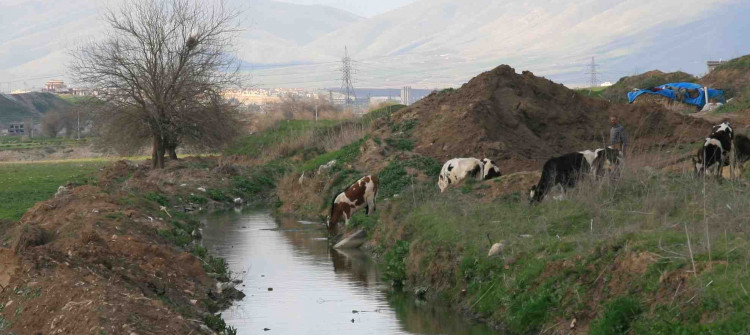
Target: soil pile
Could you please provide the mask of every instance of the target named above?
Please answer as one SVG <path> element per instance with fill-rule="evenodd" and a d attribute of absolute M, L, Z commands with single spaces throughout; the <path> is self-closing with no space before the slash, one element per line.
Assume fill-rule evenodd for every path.
<path fill-rule="evenodd" d="M 176 194 L 182 188 L 185 197 L 199 185 L 218 185 L 227 175 L 209 173 L 207 159 L 191 159 L 172 163 L 167 170 L 150 171 L 141 164 L 118 162 L 101 171 L 98 185 L 68 186 L 51 200 L 38 203 L 16 223 L 2 222 L 0 228 L 6 242 L 0 250 L 0 301 L 4 305 L 0 317 L 6 328 L 18 334 L 210 334 L 215 332 L 205 327 L 204 318 L 224 305 L 229 294 L 236 294 L 236 290 L 223 288 L 226 296 L 221 295 L 215 278 L 222 278 L 219 274 L 207 271 L 216 267 L 209 264 L 211 258 L 200 258 L 178 247 L 176 243 L 189 245 L 190 231 L 197 229 L 198 221 L 179 214 L 179 209 L 159 206 L 167 199 L 156 197 L 156 202 L 133 196 L 133 190 L 153 190 L 163 194 Z M 198 164 L 206 164 L 206 169 L 191 169 L 187 167 Z"/>
<path fill-rule="evenodd" d="M 669 83 L 680 82 L 695 82 L 696 78 L 690 74 L 680 71 L 667 73 L 657 70 L 653 70 L 638 75 L 622 77 L 617 83 L 607 88 L 603 93 L 602 97 L 610 101 L 623 103 L 627 103 L 627 93 L 635 89 L 645 89 Z"/>
<path fill-rule="evenodd" d="M 453 157 L 488 157 L 497 161 L 504 173 L 509 173 L 537 168 L 548 158 L 570 152 L 602 147 L 608 139 L 609 131 L 608 115 L 613 114 L 620 116 L 632 139 L 642 147 L 665 144 L 677 141 L 695 141 L 701 139 L 710 128 L 707 123 L 680 115 L 657 105 L 636 105 L 611 104 L 603 100 L 586 97 L 549 80 L 535 76 L 530 72 L 516 73 L 513 68 L 503 65 L 478 76 L 457 90 L 434 93 L 419 102 L 392 115 L 387 124 L 383 123 L 373 135 L 383 137 L 398 136 L 398 132 L 393 131 L 395 125 L 412 124 L 411 137 L 415 140 L 414 151 L 418 154 L 434 158 L 442 162 Z"/>

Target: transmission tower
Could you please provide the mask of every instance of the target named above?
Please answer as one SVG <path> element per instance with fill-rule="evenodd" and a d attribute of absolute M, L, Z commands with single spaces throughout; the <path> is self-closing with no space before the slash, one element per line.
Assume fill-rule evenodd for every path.
<path fill-rule="evenodd" d="M 593 58 L 592 56 L 590 65 L 588 67 L 586 74 L 590 76 L 590 88 L 592 88 L 598 85 L 598 77 L 597 79 L 598 74 L 600 74 L 597 70 L 598 66 L 595 61 L 595 60 L 594 56 Z"/>
<path fill-rule="evenodd" d="M 353 79 L 352 72 L 353 72 L 351 59 L 348 55 L 348 50 L 345 46 L 345 55 L 342 61 L 342 82 L 341 91 L 345 96 L 345 101 L 346 105 L 352 105 L 356 100 L 356 96 L 353 85 Z"/>

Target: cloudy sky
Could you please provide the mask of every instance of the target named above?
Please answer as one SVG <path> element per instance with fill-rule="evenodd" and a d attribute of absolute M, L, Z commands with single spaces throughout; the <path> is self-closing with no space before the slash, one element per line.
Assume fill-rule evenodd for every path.
<path fill-rule="evenodd" d="M 596 58 L 601 81 L 617 81 L 620 77 L 655 69 L 666 71 L 680 70 L 699 75 L 706 71 L 705 61 L 731 58 L 750 53 L 750 0 L 704 0 L 687 3 L 683 0 L 582 0 L 578 1 L 544 0 L 226 0 L 242 9 L 243 31 L 233 46 L 246 71 L 253 76 L 252 85 L 263 87 L 302 87 L 323 88 L 340 87 L 340 63 L 345 46 L 355 62 L 355 78 L 357 87 L 392 88 L 409 85 L 418 88 L 456 87 L 478 74 L 501 64 L 508 64 L 520 71 L 527 70 L 570 86 L 585 85 L 589 80 L 585 73 L 592 56 Z M 0 88 L 0 92 L 38 87 L 50 78 L 71 80 L 67 67 L 70 50 L 87 41 L 102 38 L 106 29 L 99 17 L 103 8 L 125 0 L 0 0 Z"/>
<path fill-rule="evenodd" d="M 364 17 L 371 17 L 400 7 L 407 4 L 415 2 L 417 0 L 282 0 L 285 2 L 301 4 L 310 4 L 325 5 L 338 8 L 343 9 Z"/>

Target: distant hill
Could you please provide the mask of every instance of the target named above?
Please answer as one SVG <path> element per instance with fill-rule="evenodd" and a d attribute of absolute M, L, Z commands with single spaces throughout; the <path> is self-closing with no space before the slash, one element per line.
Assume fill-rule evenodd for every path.
<path fill-rule="evenodd" d="M 46 112 L 57 110 L 63 110 L 72 106 L 72 104 L 54 94 L 49 93 L 31 92 L 33 93 L 13 94 L 0 94 L 0 125 L 4 125 L 11 122 L 19 122 L 29 118 L 37 120 L 41 118 Z"/>

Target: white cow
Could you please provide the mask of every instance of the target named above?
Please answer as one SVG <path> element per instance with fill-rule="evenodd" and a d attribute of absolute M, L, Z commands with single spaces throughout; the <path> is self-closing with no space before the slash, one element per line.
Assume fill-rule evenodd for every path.
<path fill-rule="evenodd" d="M 482 160 L 474 158 L 455 158 L 446 162 L 442 168 L 439 177 L 438 185 L 442 193 L 450 184 L 455 184 L 468 177 L 474 178 L 478 181 L 491 179 L 501 175 L 499 167 L 492 161 L 486 158 Z"/>

